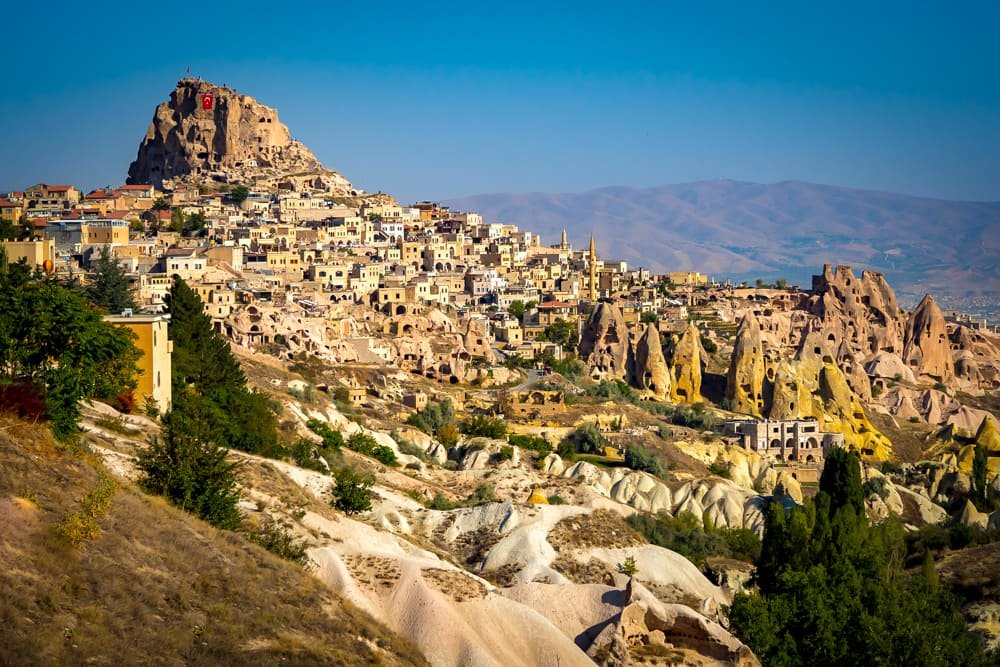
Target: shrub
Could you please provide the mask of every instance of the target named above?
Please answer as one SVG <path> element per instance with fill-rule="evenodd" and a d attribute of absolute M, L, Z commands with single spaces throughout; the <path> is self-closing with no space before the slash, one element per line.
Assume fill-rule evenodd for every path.
<path fill-rule="evenodd" d="M 561 505 L 565 504 L 565 500 L 558 494 L 548 495 L 547 499 L 550 505 Z"/>
<path fill-rule="evenodd" d="M 277 521 L 268 520 L 255 530 L 248 530 L 243 533 L 250 540 L 282 558 L 303 565 L 309 561 L 306 552 L 305 542 L 296 541 L 290 531 Z"/>
<path fill-rule="evenodd" d="M 598 453 L 607 442 L 606 438 L 602 435 L 596 425 L 591 422 L 586 422 L 575 430 L 574 432 L 565 437 L 559 446 L 559 452 L 561 456 L 564 451 L 575 453 Z"/>
<path fill-rule="evenodd" d="M 375 459 L 388 466 L 394 466 L 398 465 L 398 461 L 394 451 L 389 447 L 384 445 L 380 445 L 375 438 L 370 433 L 358 432 L 349 437 L 346 442 L 346 446 L 352 450 Z"/>
<path fill-rule="evenodd" d="M 874 494 L 884 501 L 889 497 L 889 484 L 885 477 L 874 477 L 864 482 L 862 489 L 866 498 Z"/>
<path fill-rule="evenodd" d="M 513 434 L 508 437 L 508 444 L 528 450 L 537 452 L 542 457 L 546 456 L 552 451 L 552 447 L 544 437 L 528 434 Z"/>
<path fill-rule="evenodd" d="M 294 443 L 290 449 L 291 456 L 298 466 L 308 469 L 323 472 L 328 472 L 326 466 L 324 466 L 314 444 L 309 440 L 303 438 Z"/>
<path fill-rule="evenodd" d="M 714 462 L 708 466 L 708 470 L 709 474 L 728 479 L 730 479 L 731 474 L 729 468 L 723 464 L 718 462 Z"/>
<path fill-rule="evenodd" d="M 344 442 L 342 434 L 325 422 L 315 419 L 310 419 L 307 423 L 307 427 L 322 438 L 324 447 L 329 449 L 338 450 L 343 446 Z"/>
<path fill-rule="evenodd" d="M 369 475 L 362 474 L 350 468 L 343 468 L 334 473 L 333 506 L 349 515 L 368 511 L 372 508 L 370 490 L 374 483 L 374 478 Z"/>
<path fill-rule="evenodd" d="M 659 477 L 662 477 L 666 471 L 666 467 L 662 462 L 658 455 L 637 444 L 629 444 L 626 449 L 624 458 L 626 466 L 634 470 L 646 472 Z"/>
<path fill-rule="evenodd" d="M 707 353 L 712 354 L 716 353 L 718 350 L 718 346 L 713 340 L 703 335 L 700 338 L 701 346 Z"/>
<path fill-rule="evenodd" d="M 495 456 L 496 460 L 500 462 L 511 460 L 513 457 L 513 446 L 502 446 L 498 452 Z"/>
<path fill-rule="evenodd" d="M 472 506 L 481 504 L 491 502 L 495 499 L 495 493 L 492 485 L 486 483 L 478 485 L 466 500 L 466 504 Z"/>
<path fill-rule="evenodd" d="M 628 556 L 623 563 L 617 563 L 616 568 L 617 572 L 624 574 L 630 577 L 634 577 L 638 572 L 638 568 L 636 564 L 634 556 Z"/>
<path fill-rule="evenodd" d="M 730 557 L 750 562 L 760 554 L 761 543 L 754 532 L 746 529 L 715 528 L 690 513 L 682 513 L 675 517 L 663 514 L 654 516 L 646 514 L 636 514 L 627 519 L 628 523 L 648 540 L 652 544 L 676 551 L 701 567 L 708 556 Z"/>
<path fill-rule="evenodd" d="M 239 464 L 227 461 L 227 451 L 212 442 L 202 441 L 186 433 L 175 430 L 170 419 L 165 419 L 167 425 L 161 437 L 153 439 L 150 447 L 139 455 L 138 465 L 144 474 L 141 484 L 147 491 L 165 496 L 170 502 L 220 528 L 236 530 L 242 522 L 238 507 L 237 474 Z"/>
<path fill-rule="evenodd" d="M 672 431 L 665 426 L 661 424 L 657 426 L 657 436 L 662 440 L 667 440 L 672 437 L 673 434 Z"/>
<path fill-rule="evenodd" d="M 469 436 L 486 437 L 490 438 L 501 439 L 506 436 L 506 425 L 503 420 L 482 415 L 475 415 L 461 423 L 459 427 L 460 432 Z"/>

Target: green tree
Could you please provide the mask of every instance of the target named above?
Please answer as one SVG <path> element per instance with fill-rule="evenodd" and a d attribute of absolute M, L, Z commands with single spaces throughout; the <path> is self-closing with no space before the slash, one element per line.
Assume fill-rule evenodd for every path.
<path fill-rule="evenodd" d="M 462 422 L 459 427 L 460 432 L 466 435 L 499 439 L 506 438 L 506 425 L 503 420 L 483 415 L 475 415 L 470 418 Z"/>
<path fill-rule="evenodd" d="M 576 323 L 571 321 L 560 319 L 545 327 L 538 337 L 538 340 L 547 341 L 559 344 L 566 350 L 575 348 L 579 340 Z"/>
<path fill-rule="evenodd" d="M 107 399 L 132 391 L 136 387 L 137 361 L 141 353 L 134 345 L 135 335 L 128 329 L 104 321 L 102 313 L 73 290 L 39 272 L 32 272 L 23 264 L 9 265 L 4 251 L 0 247 L 0 376 L 36 387 L 44 394 L 47 415 L 57 438 L 66 438 L 76 431 L 79 399 L 87 397 Z"/>
<path fill-rule="evenodd" d="M 333 506 L 349 515 L 365 512 L 371 509 L 371 488 L 375 480 L 370 476 L 359 473 L 349 468 L 343 468 L 335 472 L 334 478 L 335 482 L 333 489 Z"/>
<path fill-rule="evenodd" d="M 658 314 L 655 312 L 644 312 L 641 317 L 641 323 L 652 323 L 654 324 L 658 322 L 659 318 Z"/>
<path fill-rule="evenodd" d="M 513 300 L 508 308 L 508 313 L 512 316 L 520 320 L 526 311 L 526 306 L 524 302 L 520 300 Z"/>
<path fill-rule="evenodd" d="M 988 466 L 988 452 L 985 446 L 977 442 L 975 446 L 972 470 L 972 490 L 976 503 L 980 509 L 991 512 L 992 508 L 989 504 L 989 487 L 987 482 Z"/>
<path fill-rule="evenodd" d="M 165 304 L 171 316 L 169 333 L 174 345 L 172 364 L 173 394 L 183 402 L 174 410 L 197 413 L 202 426 L 198 436 L 219 444 L 266 455 L 277 455 L 280 451 L 277 445 L 277 418 L 265 395 L 247 388 L 245 375 L 232 353 L 228 341 L 213 329 L 210 318 L 205 314 L 201 298 L 181 279 L 176 276 Z"/>
<path fill-rule="evenodd" d="M 900 569 L 904 549 L 902 527 L 891 519 L 872 527 L 864 513 L 858 458 L 851 452 L 835 450 L 827 460 L 817 497 L 803 506 L 788 508 L 780 501 L 772 502 L 766 513 L 764 539 L 757 565 L 758 593 L 736 595 L 728 616 L 734 633 L 749 644 L 764 664 L 789 665 L 919 664 L 923 665 L 984 664 L 982 646 L 968 633 L 951 594 L 939 587 L 926 566 L 922 575 L 906 577 Z"/>
<path fill-rule="evenodd" d="M 173 209 L 171 212 L 170 222 L 168 226 L 168 230 L 178 234 L 183 233 L 184 229 L 185 229 L 186 217 L 184 213 L 181 209 Z"/>
<path fill-rule="evenodd" d="M 173 504 L 220 528 L 234 530 L 240 526 L 241 516 L 238 508 L 239 494 L 237 489 L 239 464 L 227 460 L 227 450 L 215 444 L 192 435 L 198 428 L 183 424 L 187 416 L 172 412 L 164 417 L 165 428 L 160 437 L 154 438 L 149 448 L 139 454 L 139 466 L 144 475 L 141 484 L 147 491 L 164 496 Z"/>
<path fill-rule="evenodd" d="M 237 204 L 241 204 L 246 201 L 250 194 L 250 189 L 244 185 L 236 185 L 229 193 L 229 198 Z"/>
<path fill-rule="evenodd" d="M 133 309 L 137 307 L 126 273 L 119 263 L 113 258 L 110 247 L 106 245 L 101 249 L 99 259 L 93 264 L 93 279 L 86 287 L 86 294 L 91 301 L 109 313 L 117 314 L 126 309 Z"/>
<path fill-rule="evenodd" d="M 168 201 L 162 197 L 157 197 L 154 201 L 151 208 L 155 211 L 161 211 L 170 209 L 170 205 Z"/>

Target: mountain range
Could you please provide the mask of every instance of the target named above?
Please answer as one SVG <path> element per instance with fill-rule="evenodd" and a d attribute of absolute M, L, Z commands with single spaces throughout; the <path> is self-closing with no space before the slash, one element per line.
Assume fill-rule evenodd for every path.
<path fill-rule="evenodd" d="M 713 180 L 646 188 L 607 187 L 576 193 L 481 194 L 446 201 L 452 208 L 478 211 L 489 221 L 512 223 L 541 234 L 545 243 L 555 243 L 564 227 L 575 247 L 583 247 L 591 233 L 595 234 L 599 255 L 658 271 L 697 270 L 715 277 L 742 280 L 787 278 L 790 282 L 808 286 L 810 277 L 827 262 L 884 272 L 904 302 L 917 300 L 925 292 L 931 292 L 949 302 L 974 302 L 980 305 L 1000 303 L 1000 202 L 952 201 L 794 181 L 765 184 L 727 180 Z"/>

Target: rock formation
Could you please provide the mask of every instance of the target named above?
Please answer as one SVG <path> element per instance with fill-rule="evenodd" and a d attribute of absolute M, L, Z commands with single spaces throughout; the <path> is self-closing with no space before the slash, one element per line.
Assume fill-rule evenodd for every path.
<path fill-rule="evenodd" d="M 822 276 L 813 276 L 812 288 L 814 295 L 806 305 L 806 309 L 819 318 L 820 329 L 828 343 L 843 341 L 858 355 L 858 361 L 863 362 L 880 351 L 900 353 L 903 346 L 903 320 L 894 292 L 881 273 L 864 271 L 859 279 L 849 266 L 838 266 L 835 270 L 829 265 L 824 265 Z"/>
<path fill-rule="evenodd" d="M 701 383 L 701 348 L 699 332 L 696 326 L 692 322 L 676 342 L 670 363 L 671 379 L 670 395 L 675 402 L 695 404 L 703 401 L 700 393 Z"/>
<path fill-rule="evenodd" d="M 954 368 L 944 316 L 932 296 L 927 293 L 913 312 L 907 324 L 903 358 L 904 362 L 913 370 L 918 379 L 922 378 L 945 383 L 951 379 L 954 373 Z"/>
<path fill-rule="evenodd" d="M 184 184 L 243 184 L 247 186 L 319 191 L 340 195 L 356 194 L 350 183 L 341 175 L 324 167 L 308 148 L 292 138 L 288 128 L 280 122 L 277 111 L 231 89 L 193 78 L 185 78 L 179 81 L 169 100 L 159 105 L 139 147 L 137 158 L 130 166 L 127 182 L 131 184 L 150 184 L 167 189 Z"/>
<path fill-rule="evenodd" d="M 843 433 L 847 445 L 868 457 L 884 461 L 891 453 L 891 442 L 871 424 L 858 397 L 851 389 L 844 374 L 835 363 L 833 354 L 825 344 L 820 333 L 812 332 L 804 338 L 795 357 L 779 364 L 776 372 L 773 394 L 767 415 L 773 419 L 793 419 L 816 418 L 821 430 Z"/>
<path fill-rule="evenodd" d="M 650 323 L 637 340 L 633 357 L 632 370 L 633 383 L 639 388 L 648 392 L 655 398 L 663 400 L 670 395 L 671 381 L 670 372 L 662 352 L 660 336 L 654 324 Z"/>
<path fill-rule="evenodd" d="M 629 331 L 620 311 L 616 305 L 601 302 L 594 310 L 584 325 L 579 346 L 580 356 L 587 365 L 594 378 L 625 379 L 630 350 Z"/>
<path fill-rule="evenodd" d="M 764 407 L 763 386 L 765 375 L 765 365 L 760 328 L 756 318 L 751 312 L 743 318 L 738 329 L 728 372 L 725 397 L 730 401 L 732 410 L 756 416 L 760 416 Z"/>

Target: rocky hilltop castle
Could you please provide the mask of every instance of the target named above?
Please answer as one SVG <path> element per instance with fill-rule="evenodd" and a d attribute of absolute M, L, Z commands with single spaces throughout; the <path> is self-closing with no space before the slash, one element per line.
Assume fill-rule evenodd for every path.
<path fill-rule="evenodd" d="M 337 172 L 325 168 L 307 147 L 293 139 L 288 129 L 279 119 L 277 111 L 231 89 L 194 78 L 184 78 L 179 81 L 169 100 L 158 105 L 128 175 L 128 184 L 152 184 L 158 188 L 171 188 L 181 184 L 243 184 L 256 189 L 283 189 L 323 191 L 338 195 L 357 194 L 347 180 Z"/>

